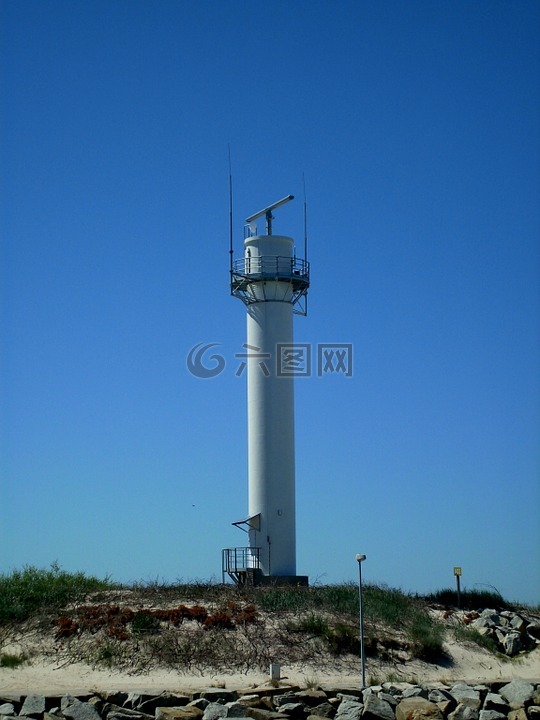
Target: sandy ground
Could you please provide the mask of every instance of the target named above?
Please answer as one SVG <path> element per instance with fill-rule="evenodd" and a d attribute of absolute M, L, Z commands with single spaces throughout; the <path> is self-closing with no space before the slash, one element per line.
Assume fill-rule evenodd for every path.
<path fill-rule="evenodd" d="M 67 693 L 74 694 L 101 691 L 135 691 L 156 694 L 165 691 L 186 693 L 210 687 L 219 687 L 247 691 L 268 683 L 269 675 L 262 673 L 253 673 L 230 675 L 185 676 L 166 671 L 158 671 L 143 675 L 133 675 L 93 669 L 86 665 L 74 664 L 63 666 L 52 664 L 41 664 L 37 662 L 15 669 L 0 668 L 0 695 L 13 695 L 35 693 L 54 695 Z M 464 681 L 472 684 L 498 680 L 522 679 L 540 684 L 540 647 L 528 654 L 507 661 L 478 648 L 455 643 L 449 643 L 445 646 L 450 660 L 444 665 L 434 665 L 416 661 L 397 666 L 383 666 L 376 662 L 368 661 L 366 665 L 366 681 L 402 680 L 415 683 L 451 684 L 458 681 Z M 290 685 L 305 688 L 316 683 L 324 689 L 360 688 L 361 683 L 360 672 L 356 675 L 335 673 L 330 666 L 324 669 L 311 667 L 288 667 L 282 664 L 280 684 L 284 687 Z"/>

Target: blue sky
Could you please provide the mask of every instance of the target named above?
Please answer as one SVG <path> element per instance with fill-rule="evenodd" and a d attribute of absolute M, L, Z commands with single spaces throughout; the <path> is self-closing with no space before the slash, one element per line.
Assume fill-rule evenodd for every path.
<path fill-rule="evenodd" d="M 230 525 L 247 511 L 246 379 L 234 376 L 245 337 L 245 309 L 228 289 L 228 145 L 233 167 L 235 254 L 241 254 L 243 218 L 291 192 L 297 199 L 276 211 L 274 230 L 302 240 L 302 179 L 305 175 L 312 280 L 308 317 L 295 320 L 297 342 L 354 344 L 354 372 L 296 380 L 298 571 L 321 583 L 356 579 L 355 553 L 365 552 L 364 579 L 420 593 L 454 585 L 453 566 L 462 565 L 465 589 L 494 587 L 512 600 L 540 603 L 540 4 L 532 1 L 241 2 L 1 0 L 1 37 L 1 523 L 0 571 L 51 563 L 121 580 L 220 578 L 220 548 L 245 543 L 245 535 Z M 220 376 L 202 381 L 187 372 L 186 356 L 197 342 L 215 342 L 227 364 Z"/>

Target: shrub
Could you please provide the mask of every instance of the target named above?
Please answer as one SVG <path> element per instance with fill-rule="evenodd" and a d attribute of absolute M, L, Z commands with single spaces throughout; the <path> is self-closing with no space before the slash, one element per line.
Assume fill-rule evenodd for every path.
<path fill-rule="evenodd" d="M 34 613 L 46 609 L 62 607 L 68 603 L 82 597 L 89 592 L 114 587 L 108 579 L 102 580 L 80 573 L 69 573 L 62 570 L 54 562 L 49 570 L 39 569 L 28 565 L 22 570 L 15 570 L 9 575 L 0 575 L 0 625 L 15 622 L 26 620 Z"/>
<path fill-rule="evenodd" d="M 150 611 L 142 610 L 135 613 L 131 625 L 133 633 L 137 634 L 154 633 L 158 631 L 160 627 L 160 620 Z"/>
<path fill-rule="evenodd" d="M 12 669 L 16 668 L 25 663 L 28 658 L 24 655 L 17 655 L 9 653 L 0 653 L 0 667 Z"/>
<path fill-rule="evenodd" d="M 234 629 L 235 626 L 229 613 L 223 611 L 219 611 L 214 614 L 209 616 L 205 619 L 203 623 L 203 627 L 208 630 L 214 628 L 229 629 Z"/>

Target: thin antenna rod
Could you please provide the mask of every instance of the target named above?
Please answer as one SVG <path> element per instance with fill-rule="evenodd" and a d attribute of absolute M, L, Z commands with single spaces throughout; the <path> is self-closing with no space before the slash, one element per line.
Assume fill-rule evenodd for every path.
<path fill-rule="evenodd" d="M 232 280 L 233 262 L 233 187 L 232 180 L 231 157 L 230 144 L 228 144 L 228 152 L 229 174 L 229 233 L 230 247 L 229 251 L 230 257 L 230 268 L 231 278 Z"/>
<path fill-rule="evenodd" d="M 302 174 L 303 180 L 303 186 L 304 206 L 303 211 L 304 219 L 304 260 L 306 264 L 306 272 L 308 265 L 308 244 L 307 221 L 307 203 L 306 194 L 305 177 L 305 173 Z M 307 315 L 308 309 L 308 297 L 307 292 L 304 297 L 304 314 Z"/>
<path fill-rule="evenodd" d="M 307 263 L 308 258 L 307 251 L 307 202 L 306 197 L 305 176 L 303 172 L 303 185 L 304 205 L 303 212 L 304 216 L 303 221 L 304 219 L 304 259 Z"/>

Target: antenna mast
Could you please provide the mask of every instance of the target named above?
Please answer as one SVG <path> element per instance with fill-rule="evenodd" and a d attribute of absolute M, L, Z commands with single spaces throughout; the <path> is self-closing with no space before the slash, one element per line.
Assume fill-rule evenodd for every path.
<path fill-rule="evenodd" d="M 233 192 L 232 177 L 231 160 L 230 143 L 228 146 L 229 180 L 229 237 L 230 243 L 229 241 L 230 249 L 229 247 L 230 261 L 230 273 L 232 278 L 233 266 Z"/>

